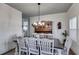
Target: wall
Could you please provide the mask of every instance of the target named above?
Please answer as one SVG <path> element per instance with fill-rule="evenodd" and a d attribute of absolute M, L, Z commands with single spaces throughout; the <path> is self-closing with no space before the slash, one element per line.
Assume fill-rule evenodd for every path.
<path fill-rule="evenodd" d="M 70 18 L 77 16 L 78 20 L 78 30 L 79 28 L 79 4 L 78 3 L 74 3 L 68 11 L 67 14 L 68 19 L 67 20 L 67 24 L 66 22 L 67 26 L 67 30 L 68 28 L 68 22 Z M 78 37 L 77 41 L 73 41 L 72 46 L 73 47 L 71 47 L 73 51 L 77 54 L 79 54 L 79 29 L 78 32 Z"/>
<path fill-rule="evenodd" d="M 16 34 L 19 35 L 23 34 L 22 33 L 22 27 L 21 29 L 22 22 L 21 24 L 22 20 L 22 13 L 19 11 L 5 4 L 1 4 L 0 2 L 0 54 L 4 53 L 9 50 L 15 47 L 14 43 L 13 42 L 11 37 Z"/>
<path fill-rule="evenodd" d="M 40 16 L 40 20 L 42 20 L 49 21 L 47 20 L 52 21 L 53 24 L 52 29 L 53 33 L 53 37 L 56 38 L 60 39 L 60 40 L 62 44 L 62 40 L 63 38 L 62 33 L 66 28 L 65 23 L 66 17 L 66 13 L 57 13 L 59 14 L 54 14 L 44 15 Z M 32 25 L 36 20 L 37 22 L 38 16 L 33 16 L 35 17 L 30 17 L 30 32 L 31 36 L 33 32 L 34 34 L 34 29 Z M 62 28 L 60 29 L 57 28 L 57 24 L 58 22 L 62 22 Z"/>

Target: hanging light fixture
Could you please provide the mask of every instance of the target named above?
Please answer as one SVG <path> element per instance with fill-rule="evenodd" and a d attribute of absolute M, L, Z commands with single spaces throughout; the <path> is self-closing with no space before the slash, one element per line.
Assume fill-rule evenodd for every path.
<path fill-rule="evenodd" d="M 40 20 L 40 3 L 38 3 L 38 21 L 33 23 L 32 25 L 36 27 L 37 26 L 43 26 L 44 24 L 45 23 Z"/>

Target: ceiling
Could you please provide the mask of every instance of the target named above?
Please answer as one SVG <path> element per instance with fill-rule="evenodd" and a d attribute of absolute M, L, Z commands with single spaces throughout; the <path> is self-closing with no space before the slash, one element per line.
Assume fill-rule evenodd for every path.
<path fill-rule="evenodd" d="M 40 15 L 52 14 L 64 12 L 68 12 L 66 11 L 71 7 L 72 3 L 41 3 L 40 8 Z M 38 7 L 37 3 L 6 3 L 9 5 L 21 11 L 24 15 L 29 16 L 37 16 L 38 14 Z"/>

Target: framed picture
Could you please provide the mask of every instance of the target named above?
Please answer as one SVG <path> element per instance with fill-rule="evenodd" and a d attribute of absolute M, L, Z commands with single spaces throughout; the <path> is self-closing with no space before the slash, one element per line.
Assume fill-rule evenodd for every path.
<path fill-rule="evenodd" d="M 58 25 L 58 29 L 61 29 L 61 22 L 58 22 L 57 27 Z"/>
<path fill-rule="evenodd" d="M 35 31 L 35 33 L 51 33 L 52 35 L 52 21 L 40 21 L 45 23 L 43 24 L 45 25 L 41 26 L 39 25 L 38 27 L 34 27 Z"/>

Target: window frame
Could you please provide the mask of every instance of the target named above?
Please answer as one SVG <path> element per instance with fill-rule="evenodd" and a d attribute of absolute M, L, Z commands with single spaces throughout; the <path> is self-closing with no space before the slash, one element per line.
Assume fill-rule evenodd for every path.
<path fill-rule="evenodd" d="M 70 36 L 70 29 L 71 31 L 70 26 L 70 20 L 71 20 L 75 17 L 76 17 L 76 40 L 73 40 L 77 42 L 78 40 L 78 17 L 76 16 L 70 18 L 69 19 L 68 24 L 68 28 L 69 34 Z"/>

